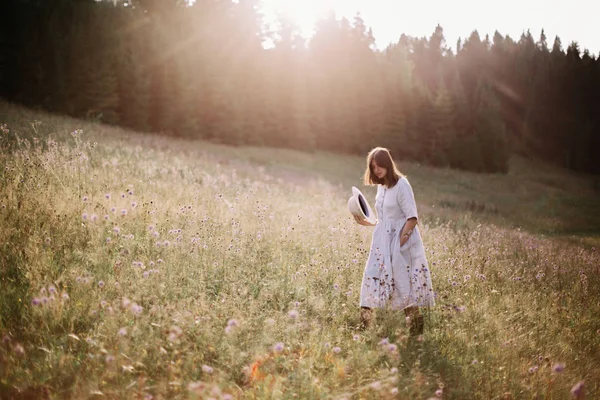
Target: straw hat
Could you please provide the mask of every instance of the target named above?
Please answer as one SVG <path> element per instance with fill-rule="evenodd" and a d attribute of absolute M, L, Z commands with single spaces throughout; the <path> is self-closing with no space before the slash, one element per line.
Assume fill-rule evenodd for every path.
<path fill-rule="evenodd" d="M 374 212 L 371 208 L 367 200 L 364 196 L 359 189 L 353 186 L 352 189 L 353 194 L 348 201 L 348 209 L 353 216 L 358 217 L 361 224 L 366 225 L 370 225 L 372 226 L 377 224 L 377 218 Z"/>

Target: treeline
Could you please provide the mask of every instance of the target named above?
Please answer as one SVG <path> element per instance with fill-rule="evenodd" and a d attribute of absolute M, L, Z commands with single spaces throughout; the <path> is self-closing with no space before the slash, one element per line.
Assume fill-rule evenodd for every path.
<path fill-rule="evenodd" d="M 374 50 L 374 36 L 359 15 L 351 20 L 331 16 L 320 21 L 312 38 L 304 41 L 296 26 L 282 18 L 274 32 L 266 29 L 257 8 L 257 0 L 198 0 L 192 5 L 180 0 L 148 0 L 105 2 L 90 0 L 5 0 L 0 8 L 4 20 L 0 27 L 0 94 L 8 100 L 53 111 L 146 131 L 200 138 L 229 144 L 283 147 L 363 154 L 376 144 L 391 147 L 396 157 L 479 172 L 507 172 L 508 157 L 514 152 L 543 159 L 576 171 L 600 173 L 594 158 L 600 147 L 600 61 L 571 42 L 565 50 L 557 36 L 550 45 L 543 32 L 535 39 L 529 31 L 516 40 L 497 32 L 491 39 L 475 32 L 452 47 L 447 44 L 439 25 L 427 39 L 404 36 L 384 50 Z"/>

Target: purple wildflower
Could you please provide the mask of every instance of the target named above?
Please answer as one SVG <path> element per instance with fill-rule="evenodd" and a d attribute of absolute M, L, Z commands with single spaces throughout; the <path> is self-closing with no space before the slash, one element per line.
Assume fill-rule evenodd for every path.
<path fill-rule="evenodd" d="M 573 386 L 571 390 L 571 394 L 576 398 L 583 398 L 584 390 L 584 381 L 580 381 Z"/>
<path fill-rule="evenodd" d="M 552 369 L 554 373 L 559 373 L 563 372 L 564 368 L 565 368 L 565 364 L 563 363 L 558 363 L 554 364 Z"/>

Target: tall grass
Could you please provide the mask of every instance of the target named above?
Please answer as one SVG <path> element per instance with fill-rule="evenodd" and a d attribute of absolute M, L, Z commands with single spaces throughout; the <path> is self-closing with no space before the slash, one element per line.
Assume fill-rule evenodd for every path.
<path fill-rule="evenodd" d="M 270 150 L 240 149 L 147 136 L 41 115 L 42 123 L 22 123 L 27 114 L 2 126 L 0 186 L 0 337 L 0 398 L 27 396 L 38 398 L 247 398 L 566 399 L 581 381 L 587 398 L 600 397 L 599 259 L 594 233 L 581 240 L 542 235 L 502 216 L 514 200 L 507 193 L 496 201 L 483 199 L 481 192 L 495 190 L 483 180 L 510 182 L 514 176 L 488 178 L 406 164 L 422 215 L 421 226 L 438 298 L 436 307 L 427 313 L 425 335 L 409 338 L 404 316 L 384 309 L 376 313 L 373 325 L 361 330 L 358 309 L 360 285 L 372 230 L 355 224 L 345 208 L 351 183 L 358 186 L 363 159 Z M 441 196 L 429 182 L 444 182 L 454 193 L 453 200 Z M 557 226 L 567 226 L 557 214 Z M 470 206 L 476 200 L 483 208 Z"/>

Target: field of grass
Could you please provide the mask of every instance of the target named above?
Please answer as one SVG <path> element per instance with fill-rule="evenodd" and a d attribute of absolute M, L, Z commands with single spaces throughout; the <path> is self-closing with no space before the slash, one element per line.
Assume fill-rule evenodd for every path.
<path fill-rule="evenodd" d="M 408 337 L 404 315 L 381 309 L 370 327 L 359 329 L 358 297 L 372 229 L 355 224 L 345 207 L 353 185 L 360 187 L 373 203 L 374 189 L 362 187 L 363 157 L 227 146 L 143 134 L 30 111 L 0 102 L 0 355 L 0 398 L 273 399 L 537 399 L 600 398 L 600 187 L 597 180 L 515 157 L 508 175 L 480 175 L 398 162 L 414 188 L 421 219 L 421 229 L 432 273 L 438 304 L 426 314 L 426 332 L 419 338 Z"/>

